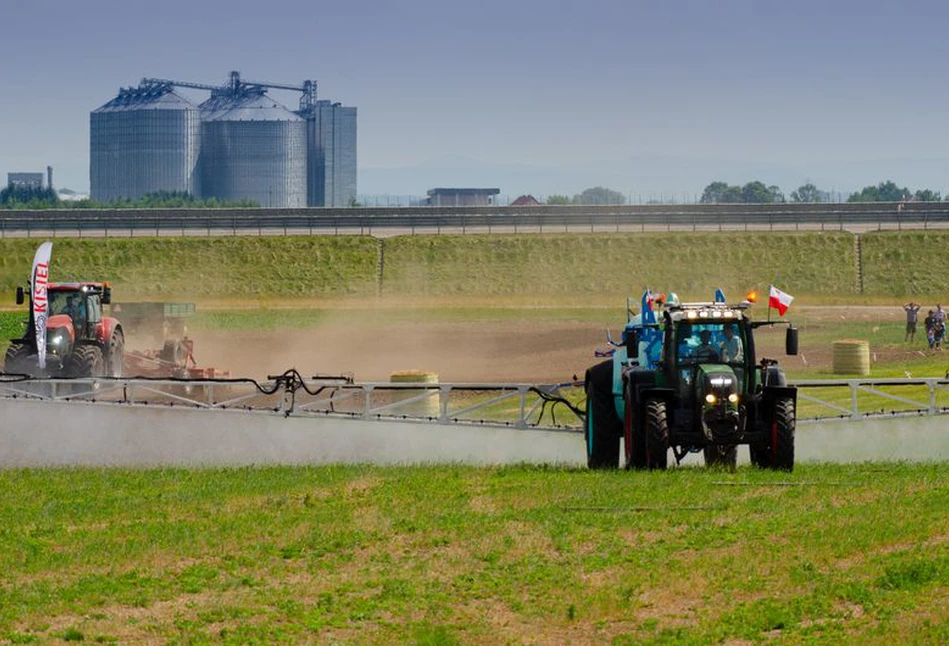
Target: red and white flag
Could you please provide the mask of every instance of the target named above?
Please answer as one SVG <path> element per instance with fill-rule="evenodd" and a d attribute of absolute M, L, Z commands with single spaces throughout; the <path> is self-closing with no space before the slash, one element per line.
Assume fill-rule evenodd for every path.
<path fill-rule="evenodd" d="M 31 280 L 32 296 L 32 311 L 38 356 L 38 365 L 41 370 L 46 368 L 46 327 L 48 316 L 48 296 L 47 289 L 52 243 L 48 241 L 41 244 L 36 251 L 32 268 Z"/>
<path fill-rule="evenodd" d="M 777 309 L 780 315 L 783 316 L 793 301 L 793 297 L 771 285 L 769 292 L 769 308 L 773 308 Z"/>

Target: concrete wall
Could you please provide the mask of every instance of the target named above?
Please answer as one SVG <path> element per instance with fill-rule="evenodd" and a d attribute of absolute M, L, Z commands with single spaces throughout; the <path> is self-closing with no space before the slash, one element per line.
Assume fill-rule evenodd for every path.
<path fill-rule="evenodd" d="M 349 463 L 399 464 L 434 463 L 495 464 L 523 462 L 580 465 L 585 459 L 582 435 L 577 433 L 379 421 L 279 416 L 271 413 L 125 406 L 84 403 L 55 403 L 0 399 L 0 467 L 31 467 L 57 465 L 107 466 L 301 464 Z M 797 431 L 797 460 L 847 462 L 874 460 L 949 461 L 949 418 L 939 416 L 800 424 Z M 686 464 L 701 463 L 700 456 L 688 456 Z M 747 462 L 747 448 L 740 448 L 739 459 Z"/>

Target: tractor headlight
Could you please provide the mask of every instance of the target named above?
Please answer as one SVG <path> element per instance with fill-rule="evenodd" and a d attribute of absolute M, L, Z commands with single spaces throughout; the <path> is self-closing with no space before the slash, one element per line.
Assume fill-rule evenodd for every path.
<path fill-rule="evenodd" d="M 728 396 L 728 401 L 733 404 L 737 404 L 739 399 L 737 393 L 730 393 Z"/>
<path fill-rule="evenodd" d="M 705 400 L 708 404 L 713 405 L 715 404 L 717 400 L 716 396 L 712 393 L 708 393 L 705 397 Z"/>
<path fill-rule="evenodd" d="M 58 346 L 62 345 L 65 340 L 63 334 L 58 334 L 53 336 L 50 342 L 52 346 Z"/>

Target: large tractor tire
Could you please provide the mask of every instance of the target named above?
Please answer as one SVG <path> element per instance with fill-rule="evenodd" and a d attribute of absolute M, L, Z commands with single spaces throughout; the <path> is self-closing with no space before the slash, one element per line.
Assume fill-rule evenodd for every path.
<path fill-rule="evenodd" d="M 709 445 L 704 448 L 704 455 L 706 466 L 725 468 L 731 470 L 735 469 L 737 465 L 737 446 L 733 445 Z"/>
<path fill-rule="evenodd" d="M 11 373 L 30 374 L 29 369 L 28 355 L 30 354 L 30 349 L 26 344 L 15 342 L 11 342 L 10 346 L 6 350 L 4 366 L 4 372 Z"/>
<path fill-rule="evenodd" d="M 586 376 L 586 410 L 585 433 L 588 467 L 592 469 L 616 469 L 619 465 L 619 442 L 623 432 L 623 425 L 617 414 L 612 392 L 613 370 L 612 361 L 605 361 L 589 369 Z"/>
<path fill-rule="evenodd" d="M 795 452 L 795 438 L 796 414 L 793 398 L 779 398 L 774 401 L 772 420 L 766 440 L 750 447 L 751 462 L 761 468 L 792 471 L 794 466 Z"/>
<path fill-rule="evenodd" d="M 669 430 L 666 401 L 658 399 L 651 399 L 646 401 L 645 420 L 646 464 L 647 469 L 657 469 L 662 470 L 668 468 Z"/>
<path fill-rule="evenodd" d="M 113 377 L 122 377 L 124 372 L 124 354 L 125 348 L 123 332 L 119 329 L 114 331 L 110 342 L 107 360 L 107 375 Z"/>
<path fill-rule="evenodd" d="M 67 363 L 66 370 L 67 376 L 75 378 L 97 377 L 104 376 L 105 372 L 105 362 L 101 348 L 94 345 L 81 345 L 75 348 Z"/>
<path fill-rule="evenodd" d="M 625 469 L 647 469 L 647 458 L 645 430 L 641 422 L 642 416 L 637 414 L 635 399 L 630 391 L 635 385 L 627 382 L 624 393 L 625 405 L 624 436 L 625 462 Z"/>

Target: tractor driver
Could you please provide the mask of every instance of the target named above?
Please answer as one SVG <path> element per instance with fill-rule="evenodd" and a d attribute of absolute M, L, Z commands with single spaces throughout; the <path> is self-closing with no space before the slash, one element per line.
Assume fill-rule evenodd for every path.
<path fill-rule="evenodd" d="M 85 308 L 78 294 L 69 294 L 64 312 L 64 313 L 70 316 L 77 331 L 81 328 L 85 320 Z"/>
<path fill-rule="evenodd" d="M 704 362 L 719 362 L 719 352 L 711 343 L 712 334 L 710 330 L 701 330 L 699 333 L 699 345 L 696 347 L 694 355 L 697 361 Z"/>

